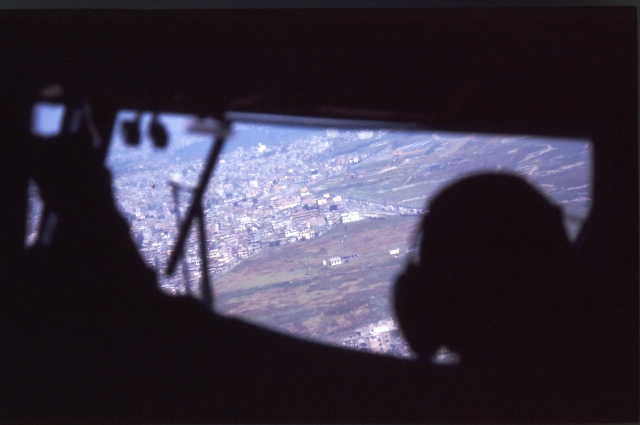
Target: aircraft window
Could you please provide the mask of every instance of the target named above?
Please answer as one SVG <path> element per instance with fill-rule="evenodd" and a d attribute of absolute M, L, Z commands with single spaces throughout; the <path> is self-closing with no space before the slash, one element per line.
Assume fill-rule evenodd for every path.
<path fill-rule="evenodd" d="M 37 102 L 32 109 L 31 134 L 42 137 L 55 137 L 60 133 L 62 126 L 62 122 L 65 111 L 65 105 L 61 104 L 46 102 Z"/>
<path fill-rule="evenodd" d="M 44 204 L 40 196 L 40 191 L 38 186 L 34 181 L 30 179 L 28 184 L 27 213 L 27 219 L 25 237 L 25 247 L 33 246 L 37 240 L 44 207 Z"/>
<path fill-rule="evenodd" d="M 412 355 L 394 321 L 389 301 L 389 289 L 410 256 L 416 227 L 431 196 L 456 178 L 483 171 L 510 171 L 524 176 L 563 210 L 567 234 L 574 240 L 591 207 L 592 163 L 589 141 L 510 135 L 463 134 L 443 132 L 389 129 L 301 127 L 240 122 L 234 123 L 203 200 L 209 267 L 215 295 L 215 310 L 284 333 L 349 348 L 405 356 Z M 140 114 L 141 143 L 133 148 L 125 143 L 119 130 L 123 121 L 135 118 L 134 111 L 120 111 L 106 163 L 113 174 L 113 189 L 118 208 L 131 226 L 131 234 L 145 261 L 158 272 L 161 289 L 169 294 L 199 296 L 202 269 L 196 229 L 194 225 L 174 276 L 163 275 L 177 237 L 178 212 L 184 218 L 190 201 L 191 191 L 198 181 L 214 137 L 190 134 L 193 117 L 163 114 L 159 116 L 170 135 L 167 149 L 156 149 L 146 135 L 151 113 Z M 445 363 L 456 360 L 444 350 L 436 360 Z"/>

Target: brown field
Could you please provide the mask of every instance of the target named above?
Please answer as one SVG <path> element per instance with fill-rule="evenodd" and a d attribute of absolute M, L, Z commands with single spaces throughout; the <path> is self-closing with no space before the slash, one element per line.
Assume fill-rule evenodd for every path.
<path fill-rule="evenodd" d="M 329 339 L 351 331 L 358 327 L 390 316 L 389 293 L 394 278 L 403 267 L 406 257 L 406 249 L 419 217 L 394 217 L 385 219 L 371 219 L 345 224 L 339 224 L 318 238 L 279 247 L 265 249 L 257 255 L 216 279 L 215 284 L 217 311 L 223 314 L 238 316 L 250 321 L 279 330 L 317 339 Z M 335 256 L 345 256 L 359 253 L 359 257 L 337 266 L 324 266 L 321 262 Z M 389 250 L 396 247 L 402 249 L 398 257 L 389 254 Z"/>

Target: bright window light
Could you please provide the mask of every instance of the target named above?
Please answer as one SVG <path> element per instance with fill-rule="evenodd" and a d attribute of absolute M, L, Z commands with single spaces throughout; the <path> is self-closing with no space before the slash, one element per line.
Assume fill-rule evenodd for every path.
<path fill-rule="evenodd" d="M 33 105 L 32 112 L 31 131 L 33 135 L 47 138 L 56 136 L 61 133 L 63 119 L 66 105 L 46 102 L 40 102 Z"/>

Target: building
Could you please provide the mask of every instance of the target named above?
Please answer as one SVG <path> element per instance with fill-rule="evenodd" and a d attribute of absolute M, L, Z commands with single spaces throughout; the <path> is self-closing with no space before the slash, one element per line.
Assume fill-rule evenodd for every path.
<path fill-rule="evenodd" d="M 385 331 L 380 332 L 379 337 L 380 338 L 379 342 L 381 346 L 383 352 L 387 352 L 392 349 L 391 348 L 392 340 L 390 331 L 388 329 Z"/>
<path fill-rule="evenodd" d="M 250 223 L 252 219 L 246 216 L 241 216 L 243 217 L 239 217 L 235 220 L 240 224 L 245 225 Z"/>
<path fill-rule="evenodd" d="M 394 255 L 396 255 L 400 253 L 400 249 L 398 248 L 394 248 L 389 251 L 389 254 Z"/>
<path fill-rule="evenodd" d="M 333 257 L 329 259 L 329 261 L 332 267 L 333 266 L 338 265 L 342 263 L 342 261 L 341 257 Z"/>
<path fill-rule="evenodd" d="M 284 199 L 278 202 L 278 208 L 281 210 L 290 209 L 295 207 L 299 205 L 301 203 L 297 200 L 293 199 Z"/>
<path fill-rule="evenodd" d="M 371 332 L 375 334 L 379 334 L 383 332 L 387 332 L 390 330 L 389 326 L 385 325 L 380 325 L 382 326 L 375 326 Z"/>
<path fill-rule="evenodd" d="M 303 199 L 303 208 L 307 209 L 310 208 L 316 209 L 316 201 L 313 197 L 309 196 L 307 196 L 307 197 Z"/>
<path fill-rule="evenodd" d="M 249 251 L 247 247 L 241 246 L 243 247 L 239 247 L 237 253 L 238 258 L 245 259 L 249 257 Z"/>
<path fill-rule="evenodd" d="M 366 340 L 366 348 L 367 348 L 371 351 L 378 353 L 383 352 L 383 347 L 380 341 L 377 337 L 368 337 Z"/>
<path fill-rule="evenodd" d="M 363 218 L 361 217 L 360 217 L 358 212 L 347 212 L 349 213 L 345 213 L 341 214 L 341 217 L 342 223 L 347 223 L 360 220 Z"/>

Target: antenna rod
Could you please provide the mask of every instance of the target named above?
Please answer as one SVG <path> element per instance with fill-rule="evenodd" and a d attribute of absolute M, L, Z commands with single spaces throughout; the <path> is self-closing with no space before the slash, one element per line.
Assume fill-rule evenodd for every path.
<path fill-rule="evenodd" d="M 170 181 L 169 184 L 171 186 L 174 205 L 176 213 L 176 224 L 178 228 L 182 222 L 179 202 L 179 193 L 180 187 L 177 182 Z M 191 291 L 190 284 L 191 280 L 189 274 L 188 268 L 183 256 L 182 271 L 185 290 L 188 295 L 191 295 Z"/>
<path fill-rule="evenodd" d="M 200 249 L 202 260 L 202 274 L 201 297 L 201 301 L 210 309 L 212 309 L 214 300 L 213 289 L 210 282 L 209 275 L 207 251 L 205 238 L 206 234 L 204 223 L 204 214 L 201 203 L 195 204 L 196 210 L 196 214 L 198 222 Z"/>
<path fill-rule="evenodd" d="M 215 165 L 222 148 L 225 139 L 229 132 L 230 123 L 227 121 L 222 121 L 220 130 L 216 132 L 216 138 L 214 144 L 210 153 L 203 173 L 199 184 L 196 188 L 193 195 L 193 201 L 181 226 L 177 242 L 174 250 L 172 253 L 167 269 L 167 274 L 172 275 L 175 271 L 179 258 L 182 256 L 189 229 L 199 209 L 202 209 L 201 204 L 203 196 Z"/>

